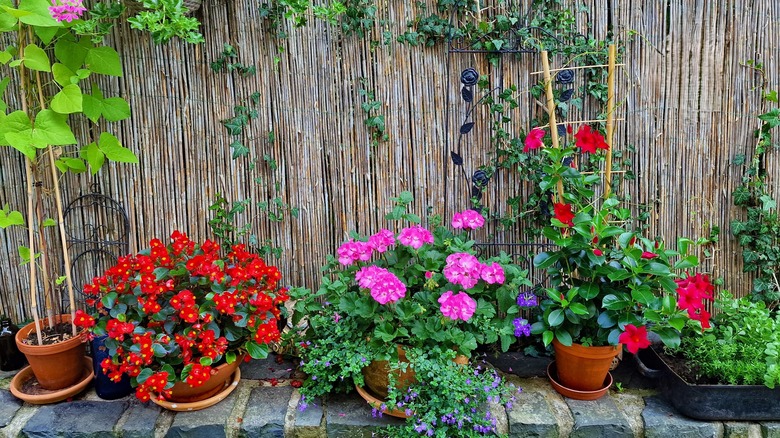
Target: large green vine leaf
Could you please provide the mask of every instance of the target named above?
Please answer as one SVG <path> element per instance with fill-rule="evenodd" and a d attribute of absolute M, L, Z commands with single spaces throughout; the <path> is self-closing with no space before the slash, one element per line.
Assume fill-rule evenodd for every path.
<path fill-rule="evenodd" d="M 113 161 L 129 163 L 138 163 L 138 159 L 134 153 L 129 149 L 122 146 L 117 138 L 111 134 L 105 132 L 100 135 L 98 143 L 98 147 L 105 155 L 105 157 Z"/>
<path fill-rule="evenodd" d="M 52 110 L 61 114 L 69 114 L 83 111 L 82 110 L 82 93 L 80 87 L 74 84 L 66 85 L 66 86 L 53 97 L 50 105 Z"/>
<path fill-rule="evenodd" d="M 119 55 L 113 48 L 105 46 L 91 48 L 85 57 L 85 62 L 90 70 L 96 73 L 120 77 L 123 75 Z"/>
<path fill-rule="evenodd" d="M 57 59 L 69 69 L 72 71 L 78 70 L 84 63 L 88 53 L 93 46 L 88 39 L 83 39 L 79 43 L 67 38 L 61 38 L 55 45 L 55 55 Z"/>
<path fill-rule="evenodd" d="M 19 10 L 24 11 L 29 13 L 19 17 L 19 21 L 32 26 L 47 27 L 63 27 L 62 23 L 59 22 L 52 18 L 51 14 L 47 8 L 52 5 L 49 0 L 20 0 L 19 6 Z"/>
<path fill-rule="evenodd" d="M 31 70 L 49 72 L 51 69 L 49 59 L 44 50 L 33 44 L 28 44 L 24 49 L 23 59 L 25 67 Z"/>
<path fill-rule="evenodd" d="M 35 120 L 35 128 L 33 134 L 34 138 L 43 142 L 45 147 L 46 144 L 51 145 L 65 145 L 76 144 L 77 141 L 67 122 L 67 115 L 59 114 L 52 110 L 48 109 L 39 112 Z"/>

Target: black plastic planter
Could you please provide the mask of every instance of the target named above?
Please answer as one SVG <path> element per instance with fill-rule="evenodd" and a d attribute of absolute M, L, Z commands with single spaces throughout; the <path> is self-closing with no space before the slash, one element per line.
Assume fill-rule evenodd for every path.
<path fill-rule="evenodd" d="M 770 389 L 762 385 L 705 385 L 689 384 L 673 371 L 668 366 L 652 348 L 648 348 L 635 355 L 640 373 L 648 377 L 658 379 L 659 389 L 663 397 L 681 413 L 692 418 L 702 420 L 745 421 L 780 421 L 780 388 Z"/>

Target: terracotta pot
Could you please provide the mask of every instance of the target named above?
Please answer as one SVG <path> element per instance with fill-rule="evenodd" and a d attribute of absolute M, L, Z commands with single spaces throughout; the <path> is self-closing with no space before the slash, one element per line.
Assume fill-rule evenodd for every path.
<path fill-rule="evenodd" d="M 381 399 L 385 399 L 388 395 L 389 381 L 389 375 L 391 371 L 389 367 L 388 361 L 372 361 L 367 367 L 363 368 L 362 372 L 365 384 L 368 389 Z M 395 370 L 396 388 L 401 389 L 405 388 L 416 382 L 416 374 L 409 366 L 405 371 Z M 397 346 L 397 350 L 399 361 L 405 363 L 409 363 L 406 357 L 404 349 L 400 346 Z"/>
<path fill-rule="evenodd" d="M 40 386 L 48 390 L 57 390 L 69 387 L 80 381 L 82 377 L 83 368 L 82 364 L 86 355 L 85 344 L 80 336 L 73 337 L 65 341 L 54 344 L 41 346 L 24 344 L 23 340 L 36 331 L 34 323 L 30 323 L 19 330 L 16 334 L 15 338 L 18 348 L 25 356 Z M 70 322 L 70 315 L 61 315 L 54 318 L 56 323 L 65 322 Z M 39 323 L 44 324 L 46 320 L 42 319 Z"/>
<path fill-rule="evenodd" d="M 372 361 L 367 367 L 363 368 L 362 373 L 364 377 L 365 386 L 375 395 L 384 400 L 388 396 L 389 380 L 389 375 L 391 371 L 389 367 L 388 361 Z M 405 371 L 395 370 L 396 388 L 403 389 L 416 382 L 416 374 L 414 370 L 409 367 Z M 402 346 L 397 346 L 397 350 L 399 361 L 408 363 L 405 352 Z M 463 355 L 458 355 L 453 360 L 456 364 L 463 365 L 468 364 L 468 358 Z"/>
<path fill-rule="evenodd" d="M 211 398 L 225 389 L 225 388 L 233 379 L 233 375 L 245 356 L 240 356 L 231 364 L 224 363 L 212 369 L 212 373 L 210 379 L 203 385 L 197 387 L 193 387 L 184 382 L 178 382 L 174 384 L 171 392 L 171 396 L 166 398 L 171 402 L 186 403 L 190 403 Z"/>
<path fill-rule="evenodd" d="M 553 342 L 558 380 L 564 387 L 580 391 L 596 391 L 603 387 L 613 359 L 620 351 L 623 346 L 585 346 L 573 343 L 570 347 L 565 346 L 554 339 Z"/>

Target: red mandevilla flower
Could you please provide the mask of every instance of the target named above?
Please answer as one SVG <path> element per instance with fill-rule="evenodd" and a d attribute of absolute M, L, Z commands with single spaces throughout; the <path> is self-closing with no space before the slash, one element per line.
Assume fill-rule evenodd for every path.
<path fill-rule="evenodd" d="M 571 227 L 573 226 L 573 219 L 575 216 L 572 210 L 572 205 L 563 203 L 554 203 L 554 217 L 561 222 Z"/>
<path fill-rule="evenodd" d="M 635 354 L 641 349 L 646 348 L 651 344 L 647 336 L 647 330 L 645 326 L 636 327 L 632 324 L 627 324 L 624 328 L 624 332 L 619 335 L 619 342 L 625 345 L 630 353 Z"/>
<path fill-rule="evenodd" d="M 588 125 L 582 125 L 574 136 L 576 146 L 580 148 L 583 152 L 596 153 L 598 149 L 602 149 L 607 150 L 609 147 L 604 138 L 599 132 L 594 130 Z"/>

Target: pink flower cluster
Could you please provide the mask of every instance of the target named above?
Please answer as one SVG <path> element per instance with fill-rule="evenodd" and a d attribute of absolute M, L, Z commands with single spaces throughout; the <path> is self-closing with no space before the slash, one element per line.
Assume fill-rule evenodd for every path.
<path fill-rule="evenodd" d="M 461 285 L 465 289 L 469 289 L 475 286 L 480 279 L 490 284 L 502 284 L 505 280 L 505 275 L 503 269 L 500 264 L 494 262 L 490 265 L 482 265 L 475 256 L 467 253 L 455 253 L 450 255 L 446 259 L 446 265 L 443 272 L 448 281 L 454 284 Z"/>
<path fill-rule="evenodd" d="M 443 315 L 453 320 L 459 320 L 468 321 L 473 315 L 476 309 L 476 301 L 463 291 L 454 296 L 452 291 L 446 291 L 438 300 L 440 306 L 440 310 Z"/>
<path fill-rule="evenodd" d="M 378 302 L 383 305 L 389 302 L 394 302 L 404 297 L 406 292 L 406 285 L 394 274 L 383 268 L 372 265 L 363 267 L 356 273 L 355 277 L 360 287 L 369 289 L 372 297 Z"/>
<path fill-rule="evenodd" d="M 480 228 L 484 225 L 485 221 L 483 216 L 475 210 L 465 210 L 465 211 L 453 214 L 452 225 L 453 229 L 461 229 L 472 230 Z"/>
<path fill-rule="evenodd" d="M 413 226 L 402 229 L 398 236 L 398 241 L 402 244 L 410 247 L 414 249 L 419 249 L 424 244 L 432 244 L 434 241 L 433 234 L 425 228 L 419 225 L 413 225 Z"/>
<path fill-rule="evenodd" d="M 369 261 L 374 251 L 382 253 L 388 250 L 391 246 L 395 244 L 395 238 L 393 232 L 389 230 L 383 229 L 370 237 L 368 242 L 357 241 L 351 240 L 343 244 L 337 249 L 338 261 L 343 265 L 347 266 L 352 264 L 357 261 Z"/>
<path fill-rule="evenodd" d="M 61 4 L 58 5 L 58 0 L 51 0 L 52 5 L 48 8 L 53 18 L 59 22 L 65 21 L 69 23 L 75 19 L 79 19 L 83 13 L 88 10 L 82 4 L 83 0 L 60 0 Z"/>
<path fill-rule="evenodd" d="M 356 241 L 351 240 L 341 245 L 337 250 L 338 260 L 342 265 L 350 265 L 356 261 L 366 261 L 370 260 L 372 253 L 372 248 L 368 242 Z"/>

